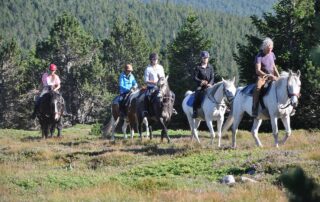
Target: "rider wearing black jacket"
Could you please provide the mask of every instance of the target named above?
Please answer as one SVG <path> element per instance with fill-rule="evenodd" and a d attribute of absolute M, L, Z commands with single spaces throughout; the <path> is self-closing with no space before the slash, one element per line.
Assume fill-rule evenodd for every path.
<path fill-rule="evenodd" d="M 205 89 L 213 85 L 214 81 L 214 74 L 213 67 L 208 63 L 209 59 L 209 53 L 206 51 L 202 51 L 200 55 L 202 61 L 201 62 L 195 69 L 194 75 L 194 79 L 197 83 L 197 87 L 195 93 L 195 99 L 193 105 L 193 118 L 197 118 L 197 109 L 201 104 L 201 97 L 203 96 Z"/>

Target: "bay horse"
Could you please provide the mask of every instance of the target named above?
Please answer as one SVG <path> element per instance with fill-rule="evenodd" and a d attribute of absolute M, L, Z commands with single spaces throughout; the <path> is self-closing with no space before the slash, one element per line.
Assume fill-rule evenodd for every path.
<path fill-rule="evenodd" d="M 192 135 L 191 138 L 195 137 L 199 144 L 200 142 L 197 129 L 199 126 L 201 121 L 206 121 L 207 126 L 209 129 L 211 137 L 211 144 L 213 144 L 213 139 L 215 136 L 215 134 L 212 122 L 213 120 L 217 121 L 217 130 L 219 139 L 218 140 L 218 148 L 221 144 L 221 131 L 224 119 L 224 115 L 226 110 L 226 102 L 232 102 L 236 92 L 235 81 L 235 77 L 231 80 L 226 80 L 222 79 L 222 81 L 206 89 L 206 91 L 200 109 L 198 109 L 199 115 L 197 118 L 192 118 L 193 110 L 192 103 L 188 100 L 193 96 L 194 96 L 193 92 L 189 91 L 186 92 L 185 97 L 182 103 L 182 108 L 188 119 L 188 120 Z"/>
<path fill-rule="evenodd" d="M 146 108 L 147 103 L 145 103 L 147 99 L 146 98 L 146 93 L 140 94 L 142 95 L 137 96 L 136 101 L 136 112 L 138 124 L 138 129 L 141 139 L 142 137 L 142 123 L 144 119 L 147 119 L 149 126 L 150 139 L 153 139 L 152 130 L 153 124 L 156 122 L 160 123 L 162 128 L 161 135 L 161 142 L 165 136 L 169 144 L 170 138 L 168 134 L 168 130 L 167 127 L 171 119 L 173 112 L 173 107 L 175 98 L 174 93 L 170 90 L 168 82 L 168 76 L 166 77 L 160 77 L 157 83 L 157 89 L 151 97 L 148 113 L 144 113 L 147 111 Z"/>
<path fill-rule="evenodd" d="M 123 120 L 122 131 L 124 135 L 124 139 L 127 139 L 127 132 L 126 132 L 129 125 L 131 139 L 132 141 L 134 134 L 134 129 L 137 128 L 136 104 L 136 98 L 139 94 L 140 92 L 139 88 L 128 95 L 129 103 L 129 104 L 126 108 L 127 113 L 125 117 L 120 117 L 119 98 L 121 97 L 117 96 L 112 102 L 111 107 L 111 118 L 109 122 L 102 128 L 102 132 L 104 137 L 111 135 L 111 140 L 114 141 L 115 139 L 115 131 L 116 127 L 122 118 Z M 146 137 L 150 136 L 149 135 L 148 124 L 146 117 L 143 121 L 146 127 Z"/>
<path fill-rule="evenodd" d="M 41 128 L 42 136 L 42 138 L 48 138 L 49 132 L 50 130 L 50 137 L 52 137 L 56 127 L 58 131 L 57 137 L 61 137 L 62 124 L 63 106 L 63 100 L 62 96 L 58 93 L 52 90 L 49 90 L 48 92 L 41 97 L 39 108 L 39 112 L 37 114 Z"/>
<path fill-rule="evenodd" d="M 290 116 L 294 108 L 298 107 L 298 99 L 300 96 L 301 83 L 300 78 L 300 73 L 299 69 L 296 74 L 290 70 L 289 72 L 281 72 L 280 76 L 277 81 L 272 82 L 269 92 L 263 97 L 263 102 L 265 106 L 264 110 L 260 104 L 258 115 L 254 120 L 251 132 L 257 146 L 261 147 L 263 146 L 258 136 L 258 131 L 263 119 L 264 120 L 270 119 L 272 128 L 272 132 L 274 137 L 275 145 L 277 148 L 279 146 L 278 137 L 278 118 L 280 118 L 285 128 L 286 134 L 281 143 L 283 145 L 291 134 L 290 120 Z M 247 95 L 240 91 L 243 88 L 239 88 L 239 92 L 237 93 L 235 97 L 230 115 L 225 123 L 223 131 L 227 130 L 232 124 L 232 147 L 235 148 L 236 146 L 236 135 L 238 128 L 240 122 L 245 111 L 252 117 L 252 96 Z"/>

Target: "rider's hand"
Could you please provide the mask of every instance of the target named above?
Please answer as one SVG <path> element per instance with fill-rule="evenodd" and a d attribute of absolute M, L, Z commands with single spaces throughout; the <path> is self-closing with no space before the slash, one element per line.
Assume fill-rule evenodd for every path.
<path fill-rule="evenodd" d="M 208 87 L 209 87 L 213 86 L 210 84 L 205 85 Z"/>
<path fill-rule="evenodd" d="M 205 80 L 202 80 L 201 82 L 201 86 L 205 86 L 209 83 Z"/>
<path fill-rule="evenodd" d="M 273 75 L 269 75 L 268 78 L 269 79 L 273 81 L 276 81 L 277 79 L 278 78 Z"/>

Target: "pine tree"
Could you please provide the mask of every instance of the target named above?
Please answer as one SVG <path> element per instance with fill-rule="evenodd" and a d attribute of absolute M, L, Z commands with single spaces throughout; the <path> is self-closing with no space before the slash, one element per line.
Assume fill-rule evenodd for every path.
<path fill-rule="evenodd" d="M 17 106 L 18 102 L 20 82 L 21 76 L 20 77 L 21 70 L 20 66 L 21 62 L 20 54 L 20 50 L 15 40 L 5 41 L 0 35 L 0 127 L 14 127 L 18 124 L 15 121 L 15 116 L 17 112 L 15 110 Z"/>
<path fill-rule="evenodd" d="M 304 117 L 311 118 L 307 122 L 307 126 L 315 127 L 319 127 L 319 118 L 313 118 L 318 116 L 320 109 L 318 105 L 318 96 L 320 88 L 320 83 L 318 78 L 320 77 L 320 67 L 313 63 L 311 57 L 310 50 L 318 44 L 320 39 L 317 30 L 317 7 L 314 0 L 281 0 L 274 8 L 274 13 L 264 13 L 262 20 L 256 16 L 251 17 L 253 23 L 260 34 L 259 36 L 247 35 L 248 45 L 238 44 L 239 54 L 235 55 L 235 59 L 240 67 L 240 79 L 245 82 L 253 82 L 252 76 L 255 76 L 254 69 L 254 57 L 257 53 L 257 49 L 260 45 L 264 37 L 271 37 L 274 41 L 274 51 L 276 55 L 276 64 L 280 70 L 299 70 L 303 73 L 301 77 L 302 83 L 302 92 L 301 105 L 294 119 L 299 120 L 304 113 Z M 300 125 L 298 127 L 306 127 L 306 125 Z M 299 121 L 294 123 L 298 125 Z"/>
<path fill-rule="evenodd" d="M 125 22 L 122 18 L 116 18 L 113 25 L 113 28 L 110 34 L 110 37 L 104 41 L 103 51 L 104 57 L 104 62 L 107 67 L 109 74 L 109 78 L 108 84 L 110 91 L 114 93 L 118 92 L 118 78 L 120 74 L 123 70 L 123 66 L 127 63 L 131 63 L 133 66 L 133 72 L 139 84 L 142 85 L 143 81 L 143 77 L 144 69 L 148 63 L 148 57 L 150 53 L 151 49 L 149 44 L 147 40 L 143 29 L 136 18 L 130 13 Z"/>
<path fill-rule="evenodd" d="M 168 45 L 169 76 L 170 87 L 176 94 L 175 108 L 179 111 L 181 111 L 181 104 L 184 97 L 184 93 L 188 90 L 194 90 L 195 86 L 195 83 L 193 79 L 193 71 L 196 66 L 200 61 L 199 53 L 204 50 L 209 50 L 212 42 L 211 40 L 206 38 L 203 34 L 204 33 L 204 29 L 197 16 L 191 13 L 186 19 L 184 23 L 177 34 L 177 36 L 170 45 Z M 214 60 L 211 56 L 210 62 L 214 67 Z M 180 119 L 183 115 L 179 113 Z"/>
<path fill-rule="evenodd" d="M 88 115 L 91 109 L 79 110 L 83 105 L 91 105 L 92 100 L 88 99 L 84 87 L 85 81 L 95 81 L 95 77 L 92 73 L 93 66 L 91 64 L 97 60 L 96 54 L 99 54 L 100 42 L 96 40 L 82 28 L 76 18 L 64 12 L 56 21 L 51 29 L 49 38 L 37 44 L 36 54 L 38 57 L 47 61 L 47 65 L 54 62 L 58 67 L 58 73 L 60 76 L 62 84 L 61 91 L 66 101 L 67 110 L 71 111 L 75 118 L 76 122 L 84 123 L 90 119 Z M 42 68 L 46 70 L 47 66 Z"/>

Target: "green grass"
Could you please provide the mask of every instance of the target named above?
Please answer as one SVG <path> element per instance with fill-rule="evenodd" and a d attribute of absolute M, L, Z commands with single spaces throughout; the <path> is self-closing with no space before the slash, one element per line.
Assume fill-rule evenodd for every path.
<path fill-rule="evenodd" d="M 118 134 L 115 142 L 104 139 L 96 135 L 89 135 L 93 130 L 96 134 L 96 126 L 78 125 L 71 128 L 63 129 L 63 138 L 41 139 L 39 131 L 28 131 L 4 129 L 0 130 L 0 201 L 60 201 L 71 200 L 90 201 L 94 200 L 109 201 L 210 201 L 254 201 L 264 199 L 261 201 L 286 201 L 285 193 L 279 184 L 279 176 L 289 167 L 300 166 L 319 183 L 320 179 L 319 167 L 320 163 L 319 152 L 319 131 L 306 131 L 302 130 L 294 131 L 286 144 L 278 149 L 273 147 L 273 138 L 271 134 L 265 133 L 260 135 L 264 148 L 257 148 L 250 134 L 245 131 L 240 131 L 237 141 L 239 147 L 235 150 L 230 148 L 230 141 L 227 137 L 222 140 L 222 148 L 217 148 L 215 139 L 214 145 L 210 145 L 209 134 L 204 131 L 200 132 L 201 145 L 190 139 L 190 132 L 181 130 L 174 131 L 170 129 L 169 133 L 172 138 L 172 143 L 160 142 L 160 131 L 155 131 L 155 138 L 151 140 L 145 138 L 141 141 L 136 135 L 133 141 L 123 139 L 123 134 Z M 229 187 L 220 183 L 222 176 L 233 174 L 238 182 L 236 186 Z M 259 181 L 258 186 L 240 182 L 240 176 L 246 176 Z M 285 134 L 281 131 L 280 135 Z"/>

